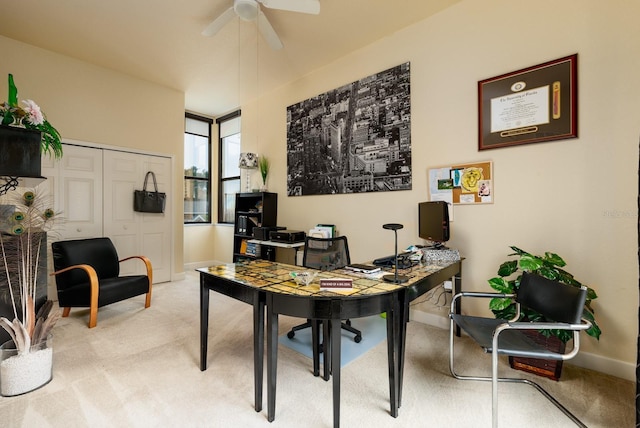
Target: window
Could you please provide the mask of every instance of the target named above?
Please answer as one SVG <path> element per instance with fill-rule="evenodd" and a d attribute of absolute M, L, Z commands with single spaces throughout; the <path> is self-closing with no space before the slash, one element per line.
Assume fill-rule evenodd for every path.
<path fill-rule="evenodd" d="M 185 117 L 184 148 L 184 224 L 211 223 L 211 179 L 210 175 L 211 167 L 211 126 L 214 120 L 192 114 L 186 112 Z"/>
<path fill-rule="evenodd" d="M 240 193 L 240 170 L 238 165 L 240 153 L 241 137 L 241 118 L 240 109 L 216 120 L 219 128 L 219 171 L 218 194 L 218 223 L 234 223 L 235 199 L 236 193 Z"/>

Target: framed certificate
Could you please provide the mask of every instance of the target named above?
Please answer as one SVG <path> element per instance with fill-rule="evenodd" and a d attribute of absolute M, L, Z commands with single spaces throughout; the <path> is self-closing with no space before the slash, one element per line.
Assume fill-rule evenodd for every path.
<path fill-rule="evenodd" d="M 478 83 L 479 125 L 479 150 L 498 148 L 508 146 L 573 138 L 578 137 L 577 124 L 577 54 L 480 81 Z"/>

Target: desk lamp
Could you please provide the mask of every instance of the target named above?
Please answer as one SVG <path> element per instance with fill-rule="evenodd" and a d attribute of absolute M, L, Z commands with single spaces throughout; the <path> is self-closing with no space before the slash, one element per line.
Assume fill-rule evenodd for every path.
<path fill-rule="evenodd" d="M 398 275 L 398 258 L 397 235 L 397 230 L 403 228 L 403 224 L 393 223 L 385 224 L 384 223 L 383 228 L 389 230 L 393 230 L 395 234 L 395 270 L 395 275 L 384 275 L 383 280 L 387 282 L 391 282 L 397 284 L 403 283 L 408 281 L 408 277 L 402 275 Z"/>

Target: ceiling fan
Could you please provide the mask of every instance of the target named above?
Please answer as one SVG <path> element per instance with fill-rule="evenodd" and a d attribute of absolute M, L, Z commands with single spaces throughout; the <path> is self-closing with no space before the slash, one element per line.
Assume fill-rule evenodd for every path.
<path fill-rule="evenodd" d="M 283 45 L 279 37 L 260 8 L 260 4 L 266 8 L 283 10 L 311 14 L 318 14 L 320 10 L 320 5 L 319 0 L 233 0 L 233 6 L 228 9 L 208 25 L 201 33 L 205 36 L 213 36 L 237 15 L 241 19 L 245 21 L 252 21 L 257 19 L 259 31 L 272 49 L 277 50 L 281 49 Z"/>

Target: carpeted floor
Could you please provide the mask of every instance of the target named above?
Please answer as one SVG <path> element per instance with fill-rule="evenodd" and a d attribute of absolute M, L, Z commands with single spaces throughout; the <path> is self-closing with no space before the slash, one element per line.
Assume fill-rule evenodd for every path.
<path fill-rule="evenodd" d="M 0 427 L 206 427 L 323 428 L 332 426 L 332 383 L 312 376 L 310 358 L 281 345 L 278 354 L 277 403 L 275 422 L 269 423 L 266 417 L 266 393 L 262 413 L 253 410 L 252 311 L 246 304 L 212 293 L 209 340 L 208 371 L 199 371 L 199 293 L 196 273 L 189 273 L 187 280 L 156 285 L 151 308 L 144 310 L 144 296 L 99 309 L 97 328 L 87 329 L 88 310 L 74 310 L 54 328 L 54 378 L 48 385 L 24 396 L 0 399 Z M 384 340 L 342 369 L 341 402 L 341 427 L 440 427 L 473 428 L 490 426 L 490 384 L 485 382 L 464 382 L 453 379 L 448 372 L 448 331 L 414 322 L 408 324 L 405 377 L 402 406 L 397 418 L 390 417 L 386 345 Z M 635 421 L 634 383 L 566 364 L 561 382 L 537 379 L 590 427 L 632 427 Z M 522 385 L 500 384 L 500 422 L 502 427 L 558 428 L 575 426 L 533 388 Z M 460 339 L 460 372 L 489 373 L 490 359 L 466 339 Z M 302 320 L 280 316 L 280 334 Z M 511 371 L 504 360 L 500 362 L 503 373 Z"/>
<path fill-rule="evenodd" d="M 382 342 L 386 340 L 386 320 L 377 315 L 368 317 L 351 320 L 353 328 L 359 329 L 362 334 L 362 339 L 358 344 L 353 340 L 355 335 L 352 333 L 343 329 L 341 331 L 341 367 L 344 367 Z M 308 358 L 312 359 L 312 346 L 311 329 L 308 328 L 296 331 L 294 337 L 291 339 L 287 337 L 287 332 L 279 336 L 279 343 L 282 345 L 300 353 Z M 324 354 L 320 353 L 320 364 L 323 363 Z"/>

